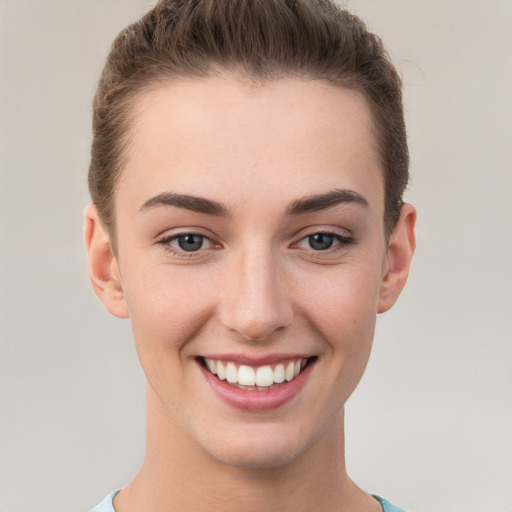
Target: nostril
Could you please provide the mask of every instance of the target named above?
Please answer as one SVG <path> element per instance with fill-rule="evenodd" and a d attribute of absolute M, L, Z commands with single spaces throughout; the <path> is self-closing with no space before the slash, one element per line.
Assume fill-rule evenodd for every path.
<path fill-rule="evenodd" d="M 263 342 L 269 339 L 278 332 L 281 332 L 288 327 L 291 321 L 283 315 L 275 312 L 268 312 L 268 315 L 260 311 L 253 314 L 246 312 L 238 316 L 230 318 L 226 325 L 231 330 L 241 335 L 246 341 L 253 342 Z"/>

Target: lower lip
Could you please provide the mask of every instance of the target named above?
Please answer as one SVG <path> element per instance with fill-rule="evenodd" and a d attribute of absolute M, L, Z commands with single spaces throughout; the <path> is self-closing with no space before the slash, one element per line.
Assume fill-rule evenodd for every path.
<path fill-rule="evenodd" d="M 298 376 L 291 381 L 284 383 L 277 387 L 267 391 L 254 391 L 242 389 L 229 385 L 228 383 L 219 379 L 202 366 L 200 365 L 203 374 L 207 382 L 219 398 L 227 404 L 236 408 L 251 411 L 263 411 L 277 409 L 293 399 L 300 391 L 303 387 L 314 365 L 315 361 L 313 361 L 305 367 Z"/>

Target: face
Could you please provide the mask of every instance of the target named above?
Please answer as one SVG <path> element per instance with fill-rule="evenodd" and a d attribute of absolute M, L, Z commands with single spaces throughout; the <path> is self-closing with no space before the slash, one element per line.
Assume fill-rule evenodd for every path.
<path fill-rule="evenodd" d="M 273 467 L 290 462 L 320 444 L 342 417 L 344 403 L 359 382 L 369 357 L 377 312 L 388 308 L 384 295 L 391 265 L 383 225 L 383 181 L 366 101 L 359 93 L 315 81 L 284 79 L 258 87 L 227 77 L 168 84 L 139 99 L 128 159 L 115 195 L 117 257 L 112 260 L 112 281 L 117 288 L 116 303 L 103 299 L 113 314 L 131 317 L 138 354 L 148 381 L 148 405 L 158 423 L 206 456 L 237 467 Z"/>

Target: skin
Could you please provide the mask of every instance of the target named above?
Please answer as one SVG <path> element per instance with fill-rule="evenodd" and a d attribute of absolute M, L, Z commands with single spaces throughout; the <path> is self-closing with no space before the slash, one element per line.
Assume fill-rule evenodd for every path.
<path fill-rule="evenodd" d="M 392 307 L 405 284 L 414 248 L 415 208 L 406 204 L 389 241 L 384 236 L 383 212 L 384 202 L 383 179 L 372 131 L 371 113 L 362 95 L 321 82 L 287 78 L 258 87 L 228 75 L 200 80 L 179 81 L 150 91 L 138 100 L 128 160 L 115 193 L 117 254 L 93 206 L 86 210 L 85 236 L 92 284 L 108 311 L 117 317 L 131 317 L 137 351 L 147 379 L 148 429 L 146 457 L 137 478 L 114 499 L 118 512 L 171 510 L 194 511 L 220 510 L 379 511 L 379 503 L 352 483 L 344 467 L 343 406 L 361 379 L 370 353 L 377 314 Z M 267 411 L 243 411 L 221 401 L 208 386 L 196 357 L 211 354 L 232 354 L 250 357 L 299 353 L 317 358 L 301 391 L 283 406 Z M 199 251 L 184 251 L 175 237 L 191 232 L 206 237 Z M 328 250 L 313 249 L 309 235 L 332 232 L 333 244 Z M 182 198 L 186 195 L 214 201 L 218 211 L 194 211 L 212 204 Z"/>

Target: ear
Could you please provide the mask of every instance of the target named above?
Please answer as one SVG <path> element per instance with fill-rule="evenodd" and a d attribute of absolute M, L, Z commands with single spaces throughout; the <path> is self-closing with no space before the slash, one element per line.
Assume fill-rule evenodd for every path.
<path fill-rule="evenodd" d="M 88 257 L 88 272 L 94 290 L 108 311 L 113 315 L 119 318 L 128 318 L 129 314 L 125 298 L 117 260 L 113 250 L 109 235 L 102 224 L 95 206 L 91 205 L 86 208 L 84 214 L 85 218 L 84 225 L 84 240 Z"/>
<path fill-rule="evenodd" d="M 400 217 L 389 239 L 387 251 L 386 263 L 379 293 L 378 308 L 377 312 L 382 313 L 390 309 L 396 302 L 407 280 L 412 258 L 416 245 L 415 231 L 416 217 L 416 210 L 411 204 L 406 204 L 402 207 Z"/>

